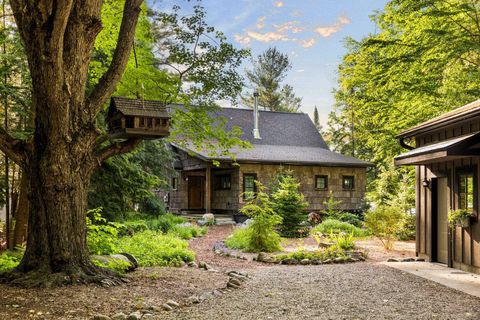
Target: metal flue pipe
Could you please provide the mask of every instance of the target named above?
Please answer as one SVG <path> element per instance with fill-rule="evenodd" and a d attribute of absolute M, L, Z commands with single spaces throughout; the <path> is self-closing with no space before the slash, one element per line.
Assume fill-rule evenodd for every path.
<path fill-rule="evenodd" d="M 253 135 L 254 139 L 261 139 L 259 129 L 259 119 L 258 100 L 259 94 L 256 90 L 253 94 L 254 98 L 254 124 Z"/>

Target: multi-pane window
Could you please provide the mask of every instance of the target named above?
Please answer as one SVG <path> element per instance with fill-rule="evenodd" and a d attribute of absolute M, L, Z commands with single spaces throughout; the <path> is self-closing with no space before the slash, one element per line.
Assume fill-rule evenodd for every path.
<path fill-rule="evenodd" d="M 243 196 L 245 200 L 248 200 L 255 196 L 256 188 L 255 182 L 256 178 L 256 174 L 244 174 L 243 177 Z"/>
<path fill-rule="evenodd" d="M 459 176 L 459 206 L 462 210 L 463 209 L 473 210 L 474 206 L 474 191 L 473 178 L 473 174 L 462 174 L 460 175 Z"/>
<path fill-rule="evenodd" d="M 230 190 L 231 188 L 231 175 L 229 174 L 224 174 L 222 175 L 217 175 L 215 176 L 214 185 L 216 190 Z"/>
<path fill-rule="evenodd" d="M 328 188 L 328 176 L 324 175 L 319 175 L 315 176 L 315 188 L 319 190 L 327 190 Z"/>
<path fill-rule="evenodd" d="M 353 190 L 355 186 L 354 177 L 355 176 L 343 176 L 342 179 L 342 188 L 345 190 Z"/>

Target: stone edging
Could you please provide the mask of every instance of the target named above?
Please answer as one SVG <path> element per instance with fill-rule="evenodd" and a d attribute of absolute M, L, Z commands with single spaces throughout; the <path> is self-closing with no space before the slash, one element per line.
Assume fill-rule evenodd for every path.
<path fill-rule="evenodd" d="M 267 254 L 262 252 L 252 259 L 255 261 L 272 264 L 293 265 L 319 265 L 323 264 L 344 263 L 350 263 L 364 261 L 366 260 L 364 252 L 360 251 L 351 251 L 346 253 L 347 256 L 345 258 L 341 257 L 320 261 L 322 260 L 313 260 L 307 259 L 299 260 L 291 258 L 287 258 L 283 260 L 279 261 L 274 259 L 274 255 Z M 214 244 L 213 249 L 215 254 L 228 257 L 231 257 L 244 260 L 248 260 L 248 258 L 242 254 L 239 250 L 234 250 L 227 247 L 226 246 L 223 241 L 219 241 Z"/>

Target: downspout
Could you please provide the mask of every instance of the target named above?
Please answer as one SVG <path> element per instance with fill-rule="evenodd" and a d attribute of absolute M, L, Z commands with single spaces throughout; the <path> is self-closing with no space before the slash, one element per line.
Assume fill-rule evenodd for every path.
<path fill-rule="evenodd" d="M 413 147 L 407 144 L 404 139 L 405 139 L 404 137 L 400 137 L 399 140 L 400 145 L 404 148 L 408 150 L 412 150 L 416 148 L 414 147 Z"/>

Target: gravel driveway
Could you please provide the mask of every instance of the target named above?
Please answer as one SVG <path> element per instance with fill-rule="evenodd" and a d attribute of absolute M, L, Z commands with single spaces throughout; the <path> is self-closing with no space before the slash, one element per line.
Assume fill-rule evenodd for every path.
<path fill-rule="evenodd" d="M 418 277 L 375 263 L 355 263 L 357 264 L 311 266 L 278 266 L 247 270 L 252 277 L 242 288 L 201 304 L 180 309 L 169 314 L 164 319 L 219 319 L 223 320 L 236 319 L 440 319 L 480 319 L 480 299 L 468 295 Z"/>
<path fill-rule="evenodd" d="M 212 248 L 214 242 L 224 238 L 232 231 L 230 226 L 213 227 L 207 236 L 192 242 L 191 246 L 197 253 L 197 259 L 209 261 L 214 267 L 224 271 L 231 269 L 247 271 L 252 278 L 239 289 L 199 304 L 181 308 L 170 313 L 162 315 L 161 319 L 206 319 L 210 320 L 251 319 L 369 319 L 456 319 L 480 319 L 480 299 L 433 282 L 380 264 L 376 261 L 341 265 L 300 266 L 266 265 L 213 255 Z"/>

